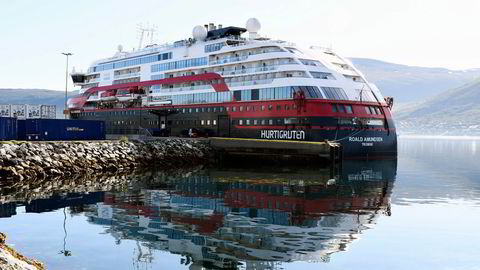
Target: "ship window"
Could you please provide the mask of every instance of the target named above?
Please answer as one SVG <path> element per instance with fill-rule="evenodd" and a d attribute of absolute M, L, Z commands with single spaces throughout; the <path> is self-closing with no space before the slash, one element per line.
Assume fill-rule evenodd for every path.
<path fill-rule="evenodd" d="M 192 108 L 189 108 L 189 113 L 192 113 Z"/>
<path fill-rule="evenodd" d="M 225 108 L 227 112 L 229 111 L 229 107 L 228 106 L 226 107 Z"/>
<path fill-rule="evenodd" d="M 273 125 L 273 119 L 269 119 L 269 125 Z"/>
<path fill-rule="evenodd" d="M 239 125 L 243 125 L 243 120 L 241 118 L 239 121 Z"/>
<path fill-rule="evenodd" d="M 246 111 L 250 111 L 250 106 L 246 106 Z"/>
<path fill-rule="evenodd" d="M 262 112 L 263 111 L 265 110 L 265 106 L 263 104 L 261 107 Z"/>
<path fill-rule="evenodd" d="M 215 120 L 213 120 L 213 125 L 217 125 L 217 121 Z"/>
<path fill-rule="evenodd" d="M 250 125 L 250 120 L 248 118 L 246 121 L 246 125 Z"/>
<path fill-rule="evenodd" d="M 201 125 L 204 125 L 205 124 L 205 120 L 201 120 Z"/>
<path fill-rule="evenodd" d="M 281 105 L 277 105 L 276 108 L 276 110 L 281 110 Z"/>
<path fill-rule="evenodd" d="M 339 104 L 341 105 L 338 105 L 338 108 L 341 113 L 345 113 L 345 109 L 343 105 Z"/>
<path fill-rule="evenodd" d="M 261 121 L 261 125 L 265 125 L 265 121 L 266 123 L 265 119 L 262 119 Z"/>
<path fill-rule="evenodd" d="M 289 110 L 290 109 L 289 105 L 285 105 L 285 110 Z"/>
<path fill-rule="evenodd" d="M 352 106 L 350 105 L 346 105 L 346 109 L 347 113 L 352 114 L 353 113 Z"/>
<path fill-rule="evenodd" d="M 252 89 L 251 92 L 251 100 L 259 100 L 259 89 Z"/>
<path fill-rule="evenodd" d="M 348 98 L 344 90 L 340 88 L 334 87 L 321 87 L 325 94 L 328 99 L 337 100 L 348 100 Z"/>
<path fill-rule="evenodd" d="M 254 119 L 256 120 L 253 120 L 253 125 L 257 125 L 258 124 L 258 120 Z"/>
<path fill-rule="evenodd" d="M 236 107 L 234 106 L 232 106 L 232 112 L 236 112 Z"/>
<path fill-rule="evenodd" d="M 272 105 L 268 105 L 268 110 L 272 110 L 273 106 Z"/>
<path fill-rule="evenodd" d="M 320 79 L 331 79 L 329 80 L 335 79 L 331 73 L 321 72 L 316 72 L 310 71 L 311 74 L 313 78 Z"/>
<path fill-rule="evenodd" d="M 239 106 L 239 111 L 243 111 L 243 106 Z"/>
<path fill-rule="evenodd" d="M 368 106 L 365 106 L 365 110 L 367 114 L 371 114 L 371 113 Z"/>
<path fill-rule="evenodd" d="M 381 115 L 382 114 L 379 108 L 377 107 L 375 107 L 375 111 L 376 109 L 377 114 Z"/>
<path fill-rule="evenodd" d="M 233 120 L 231 121 L 233 126 L 234 125 L 236 124 L 236 120 Z"/>
<path fill-rule="evenodd" d="M 376 114 L 376 112 L 374 108 L 375 107 L 371 107 L 370 105 L 369 109 L 371 113 L 372 114 Z"/>
<path fill-rule="evenodd" d="M 207 120 L 207 125 L 210 125 L 211 121 L 209 120 Z"/>
<path fill-rule="evenodd" d="M 195 112 L 198 113 L 199 112 L 199 108 L 195 108 Z"/>
<path fill-rule="evenodd" d="M 234 100 L 237 101 L 241 101 L 242 99 L 242 91 L 235 91 L 233 92 L 234 98 Z"/>
<path fill-rule="evenodd" d="M 220 107 L 219 110 L 221 112 L 223 112 L 223 107 Z"/>
<path fill-rule="evenodd" d="M 337 112 L 337 108 L 336 104 L 332 104 L 332 112 Z"/>

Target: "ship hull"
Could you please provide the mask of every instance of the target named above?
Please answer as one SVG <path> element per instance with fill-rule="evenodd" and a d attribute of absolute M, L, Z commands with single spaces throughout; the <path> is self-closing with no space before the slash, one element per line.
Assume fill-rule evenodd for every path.
<path fill-rule="evenodd" d="M 337 113 L 331 111 L 331 107 L 341 105 L 342 101 L 328 101 L 324 100 L 310 101 L 303 107 L 295 107 L 293 100 L 274 102 L 239 102 L 178 106 L 162 106 L 146 108 L 113 109 L 85 111 L 72 114 L 72 118 L 98 120 L 105 120 L 107 134 L 147 134 L 159 136 L 202 137 L 210 136 L 278 140 L 325 141 L 337 142 L 342 145 L 345 157 L 365 156 L 370 157 L 397 156 L 397 138 L 396 131 L 388 106 L 375 103 L 367 103 L 346 101 L 352 108 L 352 112 Z M 365 113 L 365 107 L 372 107 L 374 105 L 382 112 L 375 115 Z M 382 124 L 370 125 L 378 122 Z"/>

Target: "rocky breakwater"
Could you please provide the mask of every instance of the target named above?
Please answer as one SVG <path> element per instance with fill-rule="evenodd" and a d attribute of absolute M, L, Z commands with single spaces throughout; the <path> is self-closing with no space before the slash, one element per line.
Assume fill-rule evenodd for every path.
<path fill-rule="evenodd" d="M 43 264 L 35 260 L 31 260 L 18 253 L 14 249 L 5 244 L 6 239 L 6 235 L 0 232 L 0 269 L 5 270 L 43 270 L 44 268 Z"/>
<path fill-rule="evenodd" d="M 170 168 L 195 165 L 207 162 L 211 153 L 211 149 L 205 142 L 186 139 L 166 139 L 146 142 L 107 141 L 97 142 L 6 142 L 0 143 L 0 180 L 15 180 L 19 181 L 56 176 L 67 176 L 84 173 L 114 172 L 137 169 L 143 167 Z"/>

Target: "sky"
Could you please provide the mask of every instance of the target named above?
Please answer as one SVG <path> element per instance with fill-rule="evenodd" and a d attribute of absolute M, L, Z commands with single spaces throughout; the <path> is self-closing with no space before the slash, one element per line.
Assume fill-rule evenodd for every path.
<path fill-rule="evenodd" d="M 292 1 L 274 0 L 234 0 L 222 1 L 176 0 L 172 1 L 156 0 L 91 0 L 75 1 L 53 0 L 20 0 L 14 1 L 0 0 L 0 88 L 36 88 L 58 90 L 65 90 L 66 57 L 61 52 L 74 53 L 69 59 L 69 73 L 73 65 L 77 71 L 86 70 L 93 60 L 113 56 L 120 43 L 126 51 L 138 46 L 137 24 L 156 25 L 155 43 L 171 42 L 191 37 L 193 26 L 210 23 L 244 27 L 247 19 L 253 17 L 258 18 L 262 26 L 259 32 L 262 36 L 294 42 L 301 46 L 328 46 L 342 56 L 371 58 L 408 65 L 457 69 L 480 68 L 480 1 L 476 0 L 299 0 Z M 74 88 L 69 78 L 69 90 Z"/>

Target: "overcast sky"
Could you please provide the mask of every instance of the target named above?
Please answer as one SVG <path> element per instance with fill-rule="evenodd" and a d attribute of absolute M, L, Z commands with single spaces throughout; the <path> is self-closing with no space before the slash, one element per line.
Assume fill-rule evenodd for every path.
<path fill-rule="evenodd" d="M 38 88 L 63 90 L 65 82 L 65 57 L 60 53 L 67 51 L 74 54 L 70 59 L 70 67 L 75 66 L 76 70 L 86 70 L 91 61 L 113 55 L 118 45 L 122 44 L 125 50 L 130 50 L 138 45 L 137 23 L 157 25 L 156 42 L 169 42 L 190 37 L 192 28 L 196 25 L 211 23 L 244 27 L 247 18 L 257 17 L 262 25 L 260 34 L 273 38 L 291 41 L 304 46 L 316 45 L 323 46 L 332 46 L 335 51 L 343 56 L 373 58 L 402 64 L 455 69 L 480 68 L 480 1 L 476 0 L 299 0 L 292 1 L 270 0 L 187 1 L 177 0 L 164 1 L 160 0 L 111 1 L 103 0 L 62 1 L 19 0 L 15 1 L 3 1 L 0 10 L 0 88 Z"/>

